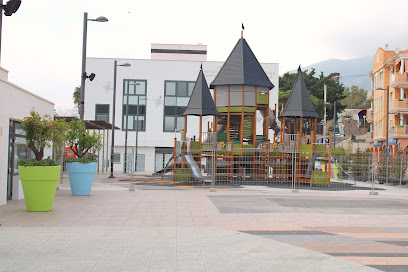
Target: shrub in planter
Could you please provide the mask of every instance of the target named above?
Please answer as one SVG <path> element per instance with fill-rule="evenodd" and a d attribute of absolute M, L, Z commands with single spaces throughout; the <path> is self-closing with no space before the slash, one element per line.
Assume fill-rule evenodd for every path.
<path fill-rule="evenodd" d="M 18 162 L 19 176 L 22 184 L 27 211 L 48 211 L 52 210 L 54 201 L 57 184 L 60 177 L 61 167 L 56 161 L 49 159 L 43 160 L 45 147 L 50 147 L 52 142 L 58 143 L 63 140 L 66 127 L 66 123 L 62 121 L 53 121 L 49 115 L 40 115 L 33 109 L 29 116 L 21 120 L 20 119 L 27 143 L 27 147 L 32 150 L 35 155 L 35 159 L 27 160 L 22 160 Z"/>
<path fill-rule="evenodd" d="M 74 120 L 69 123 L 69 129 L 66 135 L 66 139 L 70 148 L 77 158 L 72 158 L 66 159 L 66 166 L 70 181 L 71 191 L 73 195 L 90 195 L 95 172 L 97 168 L 97 158 L 94 154 L 101 146 L 101 138 L 98 134 L 87 131 L 84 123 L 80 120 Z"/>

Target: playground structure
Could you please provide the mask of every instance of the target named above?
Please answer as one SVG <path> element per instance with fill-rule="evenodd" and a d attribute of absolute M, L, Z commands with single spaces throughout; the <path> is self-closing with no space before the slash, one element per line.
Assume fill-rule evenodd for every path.
<path fill-rule="evenodd" d="M 334 175 L 331 159 L 331 146 L 316 143 L 317 114 L 311 101 L 299 66 L 298 75 L 285 107 L 278 120 L 276 105 L 271 110 L 269 94 L 274 87 L 257 60 L 245 39 L 241 36 L 233 50 L 210 86 L 213 91 L 212 97 L 202 70 L 201 69 L 184 116 L 184 129 L 179 140 L 175 139 L 173 156 L 162 173 L 171 168 L 173 182 L 197 182 L 203 184 L 211 183 L 211 186 L 245 183 L 267 184 L 273 182 L 313 185 L 330 185 L 330 177 Z M 199 139 L 186 139 L 188 115 L 200 116 Z M 202 131 L 202 116 L 213 115 L 212 123 L 208 122 L 206 132 Z"/>

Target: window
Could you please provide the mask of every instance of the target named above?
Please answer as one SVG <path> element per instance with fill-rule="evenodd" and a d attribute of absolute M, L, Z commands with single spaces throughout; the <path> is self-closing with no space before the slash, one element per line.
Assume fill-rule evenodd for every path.
<path fill-rule="evenodd" d="M 95 107 L 95 120 L 99 120 L 104 121 L 108 123 L 109 123 L 109 104 L 96 104 Z"/>
<path fill-rule="evenodd" d="M 121 163 L 121 158 L 120 153 L 113 153 L 112 162 L 116 164 L 117 164 Z"/>
<path fill-rule="evenodd" d="M 123 100 L 122 117 L 122 130 L 137 131 L 145 131 L 146 123 L 146 94 L 147 80 L 141 80 L 125 79 L 124 82 Z"/>
<path fill-rule="evenodd" d="M 145 170 L 145 154 L 137 154 L 137 162 L 135 162 L 136 166 L 136 172 L 144 172 Z"/>
<path fill-rule="evenodd" d="M 164 111 L 164 117 L 163 132 L 173 132 L 177 129 L 178 130 L 184 130 L 184 117 L 182 116 L 187 106 L 195 84 L 195 82 L 181 81 L 165 81 L 165 87 L 164 94 L 165 92 Z"/>

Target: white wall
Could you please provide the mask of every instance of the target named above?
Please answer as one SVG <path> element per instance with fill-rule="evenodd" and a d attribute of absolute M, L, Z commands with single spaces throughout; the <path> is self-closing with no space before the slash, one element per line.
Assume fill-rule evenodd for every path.
<path fill-rule="evenodd" d="M 147 80 L 146 122 L 146 132 L 139 131 L 138 142 L 138 147 L 173 147 L 174 143 L 174 132 L 163 132 L 164 88 L 164 80 L 196 81 L 200 68 L 201 62 L 195 61 L 138 60 L 124 59 L 117 59 L 119 64 L 130 63 L 132 67 L 118 67 L 117 72 L 116 103 L 116 109 L 115 126 L 121 127 L 122 123 L 121 119 L 123 99 L 123 80 L 128 79 Z M 114 59 L 98 58 L 87 58 L 86 70 L 88 74 L 95 73 L 97 77 L 92 81 L 86 80 L 85 97 L 85 111 L 84 118 L 87 120 L 95 120 L 95 104 L 110 104 L 110 123 L 112 119 L 113 83 Z M 270 92 L 270 107 L 274 110 L 274 104 L 278 102 L 278 89 L 279 71 L 278 64 L 275 63 L 271 64 L 261 64 L 267 75 L 275 86 Z M 224 63 L 222 62 L 210 62 L 202 62 L 203 70 L 207 80 L 208 85 L 212 82 Z M 188 123 L 187 138 L 191 138 L 195 135 L 198 139 L 199 125 L 199 117 L 188 116 Z M 115 133 L 115 146 L 124 146 L 125 142 L 125 132 L 117 130 Z M 128 132 L 128 146 L 135 145 L 135 132 Z M 212 117 L 203 117 L 203 132 L 207 132 L 207 121 L 212 122 Z M 121 171 L 123 166 L 115 165 L 115 171 Z M 146 170 L 150 167 L 147 156 L 146 158 Z M 150 169 L 154 169 L 154 153 L 153 156 L 153 162 Z M 111 141 L 111 136 L 109 136 L 109 144 Z"/>
<path fill-rule="evenodd" d="M 8 164 L 9 134 L 9 123 L 10 119 L 15 120 L 21 119 L 29 115 L 32 108 L 41 114 L 48 114 L 52 116 L 54 115 L 54 105 L 53 103 L 38 96 L 28 91 L 9 82 L 7 75 L 8 71 L 4 69 L 0 69 L 0 88 L 1 92 L 0 107 L 0 205 L 6 204 L 7 198 L 7 186 Z M 45 157 L 51 156 L 51 149 L 47 149 L 45 152 Z M 16 188 L 14 188 L 15 193 L 20 191 Z M 16 198 L 22 198 L 18 196 L 12 195 Z"/>

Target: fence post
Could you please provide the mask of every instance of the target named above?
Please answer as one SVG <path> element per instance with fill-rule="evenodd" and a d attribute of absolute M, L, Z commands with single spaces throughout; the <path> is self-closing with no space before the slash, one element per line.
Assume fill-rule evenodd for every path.
<path fill-rule="evenodd" d="M 372 164 L 372 187 L 370 193 L 369 191 L 369 195 L 378 195 L 378 192 L 375 191 L 375 153 L 373 153 Z"/>

